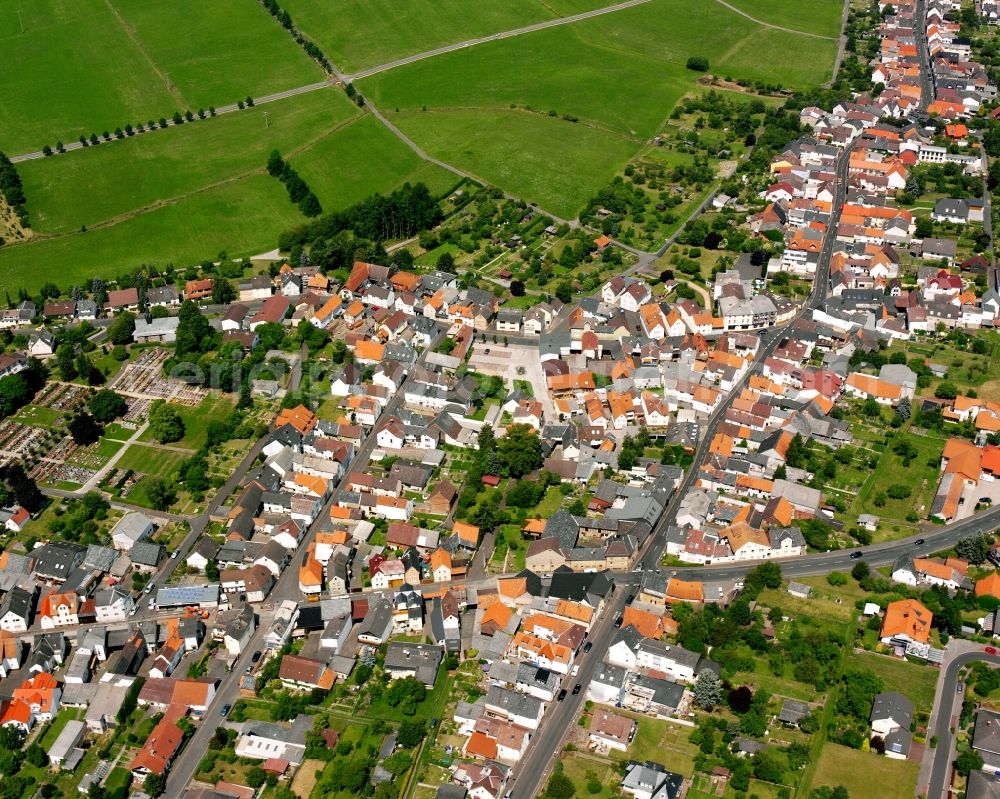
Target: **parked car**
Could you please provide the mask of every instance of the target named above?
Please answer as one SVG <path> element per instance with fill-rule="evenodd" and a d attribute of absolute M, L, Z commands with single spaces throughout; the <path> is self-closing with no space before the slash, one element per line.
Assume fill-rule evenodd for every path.
<path fill-rule="evenodd" d="M 988 655 L 997 655 L 997 649 L 992 646 L 986 646 L 984 651 Z"/>
<path fill-rule="evenodd" d="M 560 702 L 564 700 L 567 694 L 567 690 L 565 689 L 561 689 L 557 697 L 557 701 L 561 701 Z"/>
<path fill-rule="evenodd" d="M 583 648 L 583 652 L 585 653 L 589 653 L 592 649 L 593 648 L 593 644 L 591 641 L 587 641 L 589 642 L 586 642 Z"/>
<path fill-rule="evenodd" d="M 574 687 L 572 691 L 573 696 L 574 695 L 578 695 L 582 689 L 582 685 L 578 682 Z"/>
<path fill-rule="evenodd" d="M 227 717 L 232 707 L 232 705 L 228 703 L 221 708 L 220 713 L 221 717 Z"/>
<path fill-rule="evenodd" d="M 256 664 L 260 659 L 263 653 L 259 650 L 253 654 L 252 659 L 252 663 Z"/>
<path fill-rule="evenodd" d="M 624 615 L 620 614 L 616 617 L 615 622 L 615 627 L 619 629 L 622 625 L 623 621 L 623 616 Z"/>

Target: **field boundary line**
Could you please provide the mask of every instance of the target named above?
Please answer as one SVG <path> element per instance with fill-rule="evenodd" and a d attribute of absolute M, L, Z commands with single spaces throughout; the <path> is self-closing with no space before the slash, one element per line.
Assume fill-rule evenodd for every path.
<path fill-rule="evenodd" d="M 176 86 L 150 55 L 137 32 L 129 22 L 123 17 L 118 9 L 111 0 L 104 0 L 107 6 L 126 34 L 156 74 L 163 82 L 168 92 L 186 109 L 189 105 Z"/>
<path fill-rule="evenodd" d="M 840 36 L 828 36 L 778 25 L 766 22 L 759 19 L 731 4 L 725 0 L 714 0 L 719 4 L 757 24 L 764 27 L 817 39 L 839 42 Z"/>

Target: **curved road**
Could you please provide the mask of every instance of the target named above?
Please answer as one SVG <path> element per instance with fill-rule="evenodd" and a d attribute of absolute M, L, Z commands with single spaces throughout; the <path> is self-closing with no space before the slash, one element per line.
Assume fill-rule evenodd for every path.
<path fill-rule="evenodd" d="M 961 668 L 973 662 L 982 661 L 1000 667 L 1000 657 L 989 655 L 982 651 L 975 651 L 962 654 L 951 661 L 945 674 L 943 684 L 940 688 L 940 697 L 943 706 L 938 708 L 938 716 L 933 733 L 938 739 L 929 787 L 926 796 L 930 799 L 942 799 L 946 786 L 951 770 L 955 739 L 951 731 L 952 708 L 957 694 L 958 674 Z"/>
<path fill-rule="evenodd" d="M 781 26 L 762 21 L 724 0 L 716 0 L 716 2 L 737 14 L 763 27 L 803 36 L 830 41 L 838 41 L 838 37 L 829 36 Z"/>

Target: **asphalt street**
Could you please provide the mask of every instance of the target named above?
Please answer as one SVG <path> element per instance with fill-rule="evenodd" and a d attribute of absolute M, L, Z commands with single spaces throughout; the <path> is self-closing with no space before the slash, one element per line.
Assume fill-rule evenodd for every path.
<path fill-rule="evenodd" d="M 946 785 L 950 777 L 955 748 L 955 737 L 951 731 L 951 718 L 960 708 L 964 694 L 958 695 L 957 689 L 959 672 L 964 666 L 977 661 L 986 662 L 996 667 L 1000 665 L 1000 657 L 988 655 L 980 650 L 962 654 L 953 659 L 948 666 L 939 696 L 942 706 L 938 711 L 933 733 L 938 739 L 927 797 L 929 799 L 942 799 L 945 794 Z"/>
<path fill-rule="evenodd" d="M 264 641 L 271 619 L 263 612 L 259 618 L 257 630 L 230 672 L 219 684 L 215 699 L 207 712 L 207 718 L 201 723 L 169 771 L 165 796 L 169 799 L 180 797 L 186 785 L 194 775 L 216 726 L 222 721 L 218 708 L 234 703 L 239 694 L 239 678 L 250 667 L 253 651 L 264 649 Z M 345 489 L 352 470 L 365 469 L 375 448 L 377 439 L 373 433 L 367 437 L 353 457 L 349 470 L 342 478 L 319 514 L 318 520 L 328 516 L 331 507 Z M 268 606 L 275 607 L 286 599 L 301 600 L 296 559 L 283 570 L 268 598 Z M 406 382 L 383 409 L 383 419 L 393 415 L 403 403 Z M 318 523 L 310 527 L 299 548 L 300 552 L 305 550 L 316 531 Z M 422 365 L 426 357 L 443 338 L 442 332 L 417 360 L 417 365 Z"/>

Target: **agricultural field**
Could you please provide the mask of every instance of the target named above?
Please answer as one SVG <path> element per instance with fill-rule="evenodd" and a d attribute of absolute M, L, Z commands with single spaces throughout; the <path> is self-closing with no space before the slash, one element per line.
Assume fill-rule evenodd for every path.
<path fill-rule="evenodd" d="M 425 181 L 433 191 L 446 192 L 456 180 L 455 176 L 422 160 L 368 116 L 360 114 L 339 91 L 330 88 L 233 114 L 21 165 L 22 176 L 31 199 L 38 235 L 31 243 L 0 249 L 0 283 L 5 288 L 35 288 L 52 275 L 62 284 L 84 281 L 94 274 L 116 274 L 141 263 L 186 265 L 226 250 L 232 255 L 257 253 L 273 247 L 280 232 L 306 219 L 289 200 L 283 186 L 264 172 L 268 152 L 278 148 L 301 172 L 328 211 L 346 207 L 376 191 L 389 192 L 408 181 Z"/>
<path fill-rule="evenodd" d="M 135 215 L 149 208 L 176 204 L 184 199 L 249 175 L 262 173 L 270 150 L 277 149 L 286 155 L 310 145 L 359 115 L 358 109 L 339 91 L 331 90 L 312 93 L 217 118 L 135 136 L 127 140 L 83 149 L 55 158 L 26 162 L 18 168 L 27 194 L 31 197 L 33 228 L 37 234 L 58 233 L 111 225 L 128 214 Z M 268 113 L 268 127 L 264 124 L 263 113 Z M 80 203 L 81 196 L 89 196 L 86 203 Z"/>
<path fill-rule="evenodd" d="M 360 80 L 359 86 L 400 128 L 431 153 L 565 217 L 574 217 L 584 202 L 606 183 L 654 133 L 681 96 L 693 86 L 696 74 L 684 68 L 689 56 L 706 56 L 714 74 L 794 87 L 812 85 L 828 79 L 837 43 L 761 27 L 718 4 L 688 6 L 676 0 L 653 0 L 647 4 L 597 18 L 449 53 Z M 778 59 L 759 60 L 760 47 L 781 55 Z M 560 185 L 572 176 L 573 187 L 568 191 Z M 710 40 L 701 35 L 707 29 L 716 33 Z M 689 23 L 678 28 L 678 15 Z M 532 121 L 514 121 L 520 114 Z"/>
<path fill-rule="evenodd" d="M 757 19 L 774 25 L 825 36 L 838 36 L 842 11 L 842 6 L 825 0 L 729 0 L 729 4 Z"/>
<path fill-rule="evenodd" d="M 561 0 L 545 3 L 534 0 L 510 0 L 497 4 L 470 4 L 461 0 L 411 0 L 401 3 L 390 0 L 350 0 L 335 4 L 313 2 L 309 0 L 288 0 L 283 4 L 301 31 L 317 43 L 331 61 L 343 72 L 352 73 L 397 59 L 453 43 L 518 28 L 562 16 L 578 13 L 607 5 L 603 0 Z"/>
<path fill-rule="evenodd" d="M 283 90 L 321 80 L 322 72 L 254 0 L 226 0 L 206 5 L 192 0 L 173 3 L 82 0 L 70 3 L 48 0 L 27 3 L 0 0 L 0 39 L 3 43 L 4 68 L 0 77 L 0 149 L 12 154 L 40 149 L 45 144 L 74 141 L 80 136 L 183 111 L 232 103 L 244 97 Z M 196 12 L 198 26 L 188 24 Z"/>

